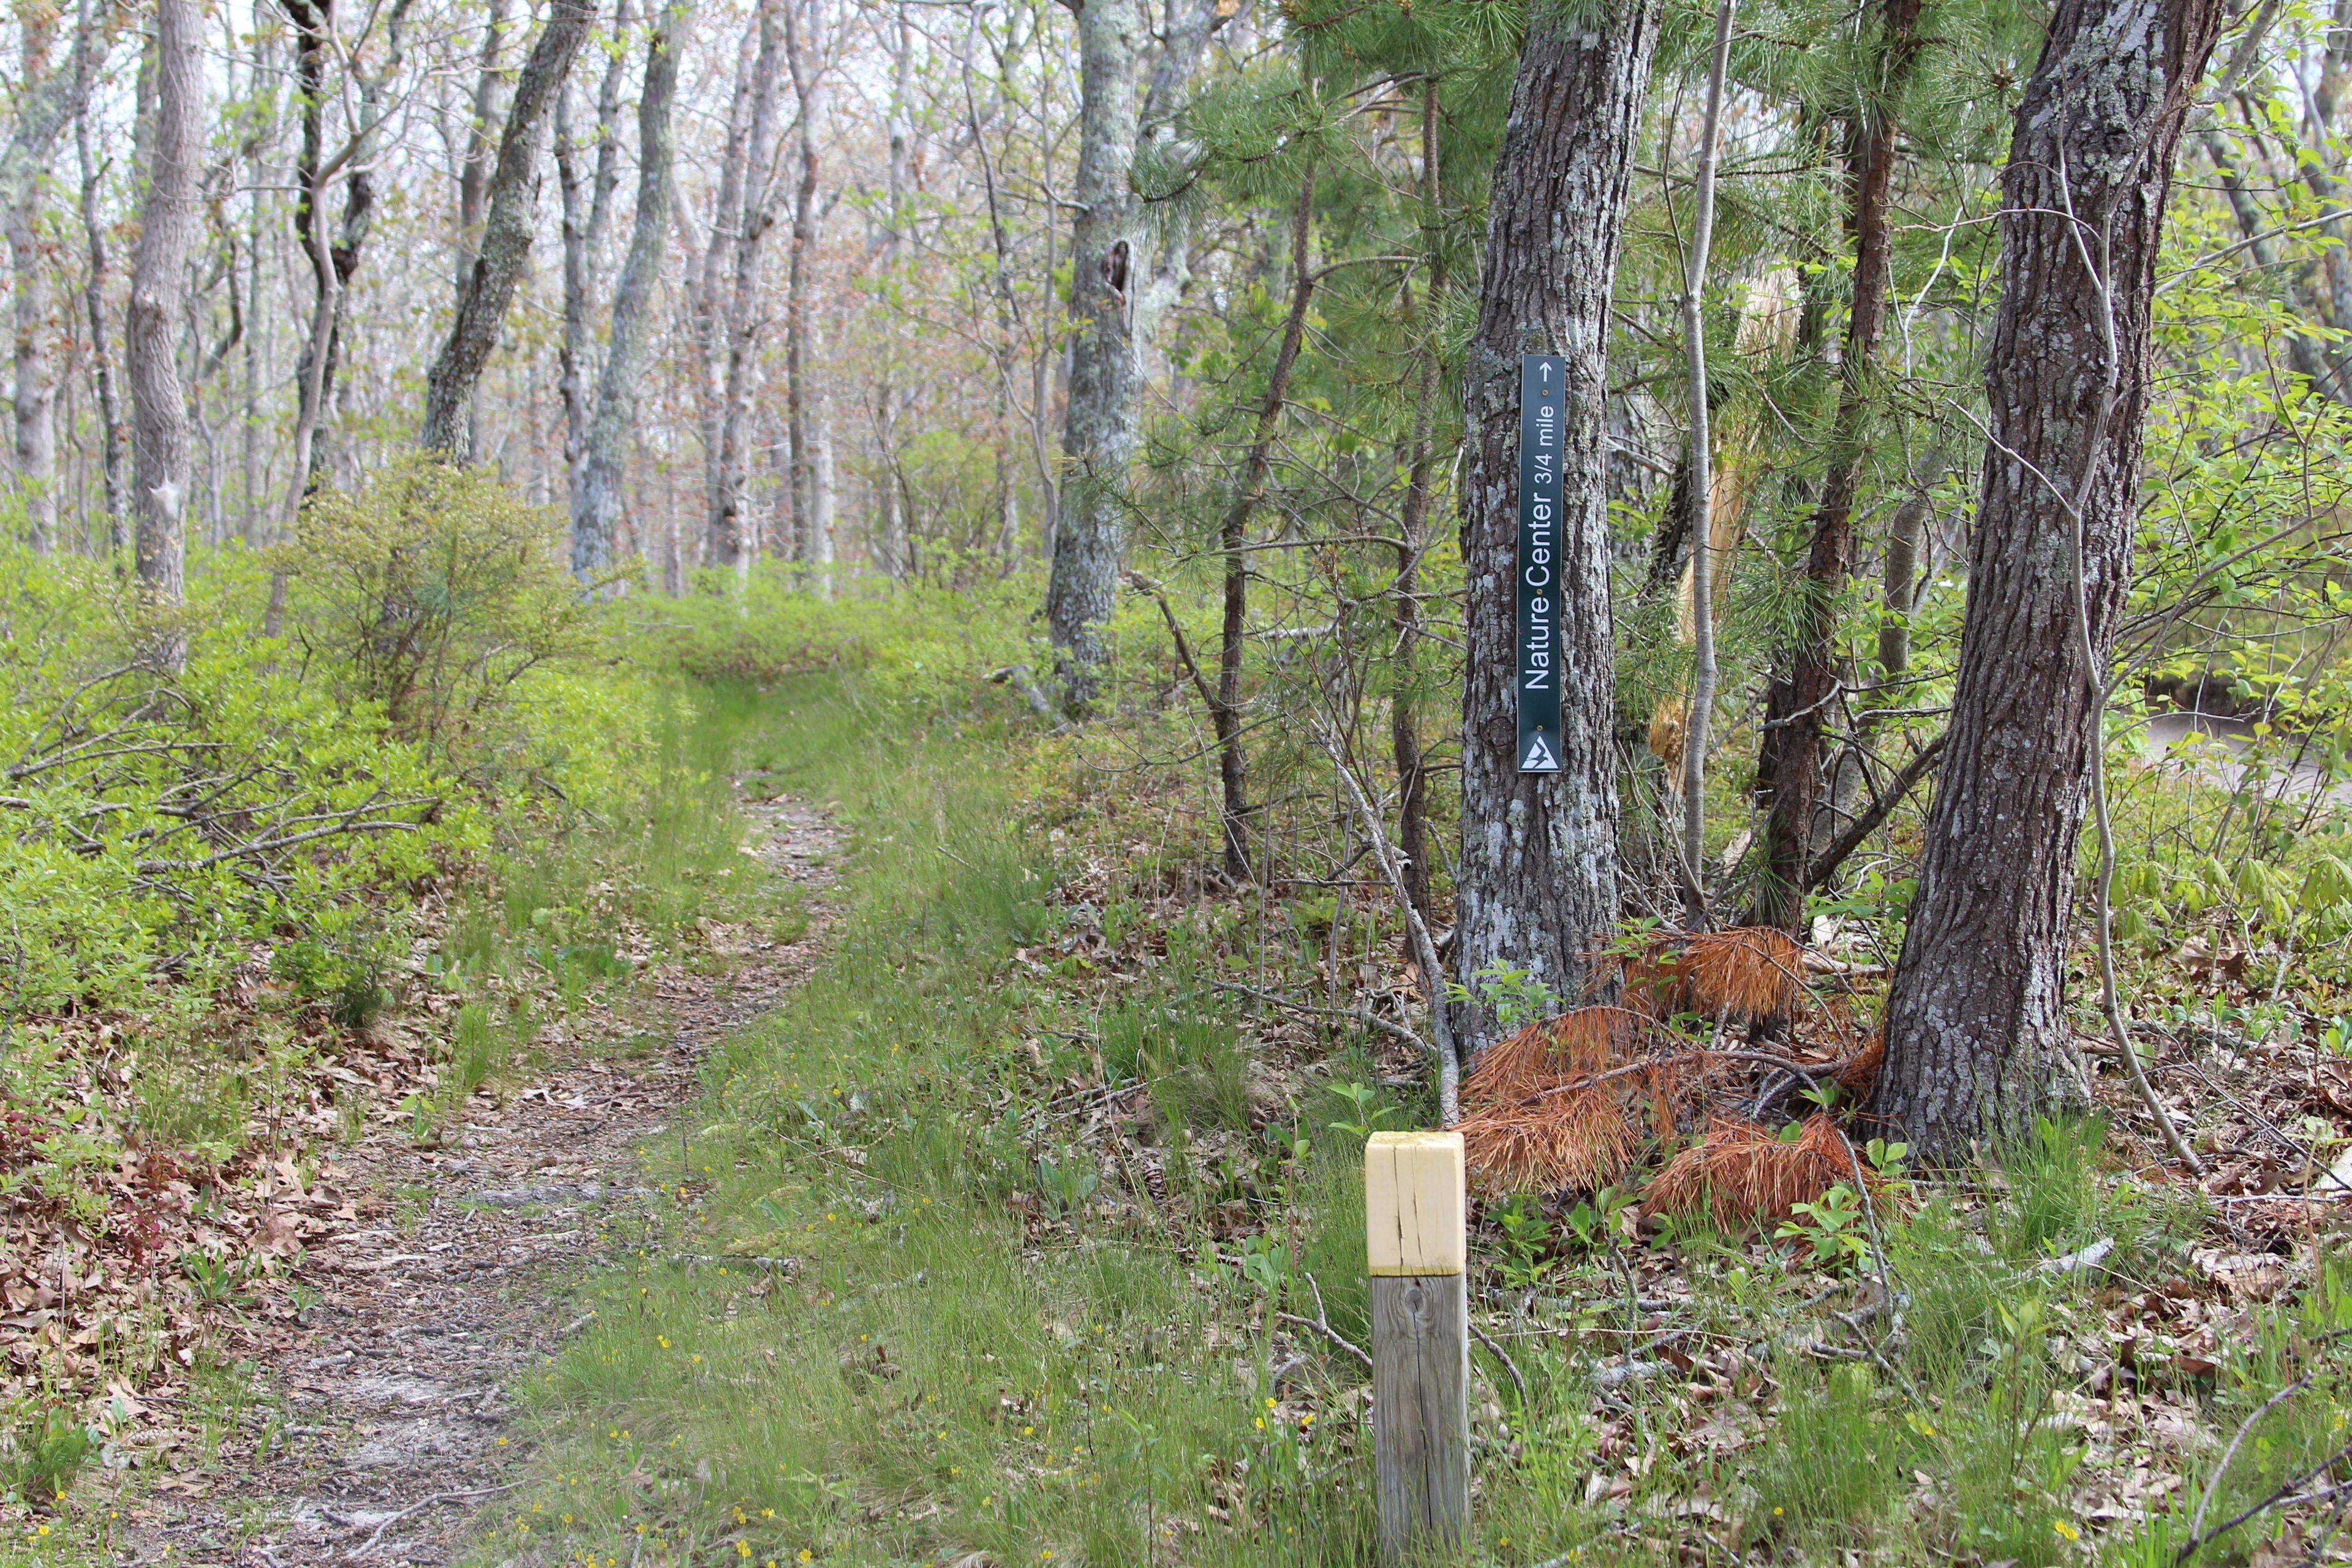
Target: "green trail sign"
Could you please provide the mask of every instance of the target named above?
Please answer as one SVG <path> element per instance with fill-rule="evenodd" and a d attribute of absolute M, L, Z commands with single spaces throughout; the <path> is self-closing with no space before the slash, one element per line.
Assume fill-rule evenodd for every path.
<path fill-rule="evenodd" d="M 1559 563 L 1561 542 L 1561 458 L 1564 426 L 1565 361 L 1560 355 L 1522 355 L 1517 583 L 1516 690 L 1517 730 L 1517 770 L 1522 773 L 1553 773 L 1560 770 Z"/>

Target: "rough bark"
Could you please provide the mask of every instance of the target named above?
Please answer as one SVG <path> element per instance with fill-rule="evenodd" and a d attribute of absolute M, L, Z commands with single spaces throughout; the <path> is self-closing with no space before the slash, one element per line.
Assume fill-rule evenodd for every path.
<path fill-rule="evenodd" d="M 718 222 L 734 225 L 731 284 L 724 321 L 726 360 L 719 416 L 719 438 L 710 533 L 712 563 L 747 574 L 760 546 L 745 495 L 755 350 L 765 313 L 758 291 L 766 236 L 775 218 L 771 176 L 777 136 L 776 115 L 785 40 L 782 13 L 797 0 L 761 0 L 757 23 L 759 40 L 748 136 L 743 153 L 740 208 L 722 208 Z"/>
<path fill-rule="evenodd" d="M 2065 1094 L 2060 1069 L 2068 1027 L 2062 985 L 2088 766 L 2103 718 L 2092 702 L 2125 601 L 2150 367 L 2149 322 L 2165 200 L 2186 113 L 2223 18 L 2224 0 L 2061 0 L 2017 115 L 2004 184 L 2001 298 L 1987 365 L 1990 423 L 1950 730 L 1927 828 L 1920 883 L 1890 992 L 1884 1066 L 1871 1108 L 1931 1161 L 1966 1159 L 1974 1140 L 2019 1127 Z"/>
<path fill-rule="evenodd" d="M 1828 444 L 1829 462 L 1813 514 L 1794 645 L 1781 655 L 1769 691 L 1758 766 L 1759 790 L 1770 805 L 1764 833 L 1764 868 L 1750 921 L 1796 931 L 1801 926 L 1814 830 L 1823 800 L 1825 741 L 1841 684 L 1836 638 L 1839 602 L 1853 569 L 1854 517 L 1874 410 L 1874 359 L 1885 322 L 1892 279 L 1892 175 L 1896 159 L 1901 100 L 1919 52 L 1920 0 L 1876 0 L 1869 21 L 1878 64 L 1874 83 L 1849 135 L 1847 226 L 1855 248 L 1853 292 L 1840 368 L 1839 395 Z"/>
<path fill-rule="evenodd" d="M 584 581 L 610 570 L 623 509 L 627 444 L 634 416 L 635 382 L 641 372 L 653 290 L 661 266 L 669 222 L 674 153 L 672 117 L 677 81 L 677 44 L 685 35 L 690 12 L 683 4 L 670 6 L 650 41 L 638 109 L 639 180 L 630 246 L 614 292 L 608 349 L 573 506 L 572 567 Z"/>
<path fill-rule="evenodd" d="M 127 354 L 132 405 L 136 571 L 143 591 L 152 602 L 175 606 L 184 597 L 184 515 L 189 490 L 189 419 L 175 353 L 182 328 L 182 294 L 187 254 L 194 232 L 205 111 L 201 9 L 195 0 L 159 0 L 156 23 L 155 106 L 148 184 L 134 254 L 128 314 Z M 157 645 L 160 662 L 175 668 L 185 652 L 181 634 L 167 631 Z"/>
<path fill-rule="evenodd" d="M 472 455 L 467 414 L 478 379 L 497 340 L 530 247 L 542 142 L 553 101 L 594 16 L 594 0 L 556 0 L 518 80 L 493 172 L 480 250 L 452 326 L 428 374 L 426 408 L 419 442 L 425 449 L 468 460 Z"/>
<path fill-rule="evenodd" d="M 1539 11 L 1527 31 L 1493 184 L 1479 316 L 1465 368 L 1466 461 L 1461 539 L 1466 578 L 1463 831 L 1455 965 L 1465 977 L 1496 963 L 1522 968 L 1566 996 L 1580 992 L 1591 949 L 1609 933 L 1617 911 L 1613 647 L 1609 596 L 1605 352 L 1624 208 L 1660 16 L 1657 0 L 1612 0 L 1580 22 Z M 1518 774 L 1514 691 L 1519 358 L 1525 353 L 1557 353 L 1567 359 L 1559 572 L 1562 768 L 1552 774 Z M 1493 1010 L 1475 998 L 1458 1019 L 1457 1035 L 1475 1050 L 1495 1029 Z"/>
<path fill-rule="evenodd" d="M 1134 293 L 1140 280 L 1141 216 L 1130 184 L 1138 132 L 1137 78 L 1149 29 L 1136 0 L 1081 0 L 1076 7 L 1080 60 L 1079 153 L 1073 195 L 1078 209 L 1073 229 L 1069 381 L 1063 444 L 1067 473 L 1058 512 L 1045 607 L 1064 703 L 1076 715 L 1092 711 L 1099 698 L 1109 650 L 1106 639 L 1125 541 L 1125 480 L 1138 444 L 1139 366 L 1134 332 Z"/>
<path fill-rule="evenodd" d="M 45 554 L 54 544 L 58 514 L 55 415 L 56 375 L 49 341 L 55 331 L 39 238 L 45 184 L 60 134 L 79 96 L 77 73 L 53 68 L 50 54 L 56 37 L 58 13 L 49 5 L 35 0 L 18 5 L 17 98 L 15 126 L 0 159 L 0 196 L 11 268 L 14 380 L 12 389 L 16 478 L 27 513 L 31 545 Z"/>

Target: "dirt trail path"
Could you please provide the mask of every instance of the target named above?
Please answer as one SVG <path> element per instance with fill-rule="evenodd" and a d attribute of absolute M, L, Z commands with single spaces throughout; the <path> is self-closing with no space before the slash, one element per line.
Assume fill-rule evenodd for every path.
<path fill-rule="evenodd" d="M 611 1205 L 646 1201 L 632 1150 L 667 1131 L 698 1092 L 698 1064 L 710 1045 L 768 1011 L 814 968 L 833 912 L 826 900 L 843 834 L 824 816 L 786 798 L 743 806 L 764 833 L 760 856 L 773 872 L 810 891 L 810 927 L 795 942 L 754 944 L 723 977 L 664 971 L 624 1005 L 667 1043 L 650 1056 L 571 1061 L 544 1072 L 494 1108 L 478 1099 L 452 1119 L 439 1149 L 416 1150 L 400 1130 L 383 1126 L 337 1156 L 355 1189 L 384 1199 L 382 1214 L 362 1218 L 309 1254 L 300 1274 L 324 1295 L 258 1370 L 264 1400 L 245 1414 L 216 1464 L 166 1481 L 126 1520 L 123 1561 L 271 1568 L 360 1562 L 383 1568 L 451 1562 L 473 1516 L 510 1487 L 525 1450 L 511 1426 L 511 1384 L 572 1331 L 569 1286 L 612 1251 L 600 1238 Z"/>

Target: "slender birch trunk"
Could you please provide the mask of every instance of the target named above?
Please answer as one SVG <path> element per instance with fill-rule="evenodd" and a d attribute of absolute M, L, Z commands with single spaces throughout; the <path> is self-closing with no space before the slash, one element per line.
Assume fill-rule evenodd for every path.
<path fill-rule="evenodd" d="M 198 0 L 158 0 L 154 76 L 155 107 L 148 184 L 132 268 L 127 336 L 133 425 L 133 496 L 137 577 L 151 603 L 176 607 L 184 598 L 184 520 L 190 489 L 188 410 L 177 363 L 186 258 L 195 228 L 204 121 L 203 20 Z M 155 648 L 160 663 L 175 671 L 185 657 L 184 633 L 173 628 L 163 634 Z"/>
<path fill-rule="evenodd" d="M 792 0 L 761 0 L 758 20 L 759 41 L 748 137 L 743 153 L 741 205 L 738 210 L 721 209 L 720 221 L 734 224 L 731 287 L 725 315 L 725 368 L 719 423 L 717 481 L 711 526 L 713 563 L 747 576 L 760 548 L 745 490 L 757 342 L 764 319 L 759 288 L 766 236 L 775 220 L 772 184 L 779 85 L 785 72 L 783 54 Z"/>
<path fill-rule="evenodd" d="M 573 518 L 572 567 L 584 582 L 609 571 L 623 511 L 627 446 L 635 417 L 636 381 L 642 371 L 652 295 L 663 258 L 672 199 L 674 149 L 672 119 L 677 82 L 677 52 L 690 26 L 690 8 L 680 3 L 667 8 L 649 43 L 638 110 L 639 179 L 630 247 L 614 290 L 610 341 L 593 418 L 589 427 Z"/>

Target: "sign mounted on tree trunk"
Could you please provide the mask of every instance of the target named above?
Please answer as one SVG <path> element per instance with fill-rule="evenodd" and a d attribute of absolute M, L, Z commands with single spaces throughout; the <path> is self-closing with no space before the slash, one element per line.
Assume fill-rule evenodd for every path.
<path fill-rule="evenodd" d="M 1560 355 L 1522 354 L 1517 571 L 1516 693 L 1517 726 L 1517 767 L 1521 774 L 1560 771 L 1560 584 L 1561 468 L 1566 362 Z"/>

